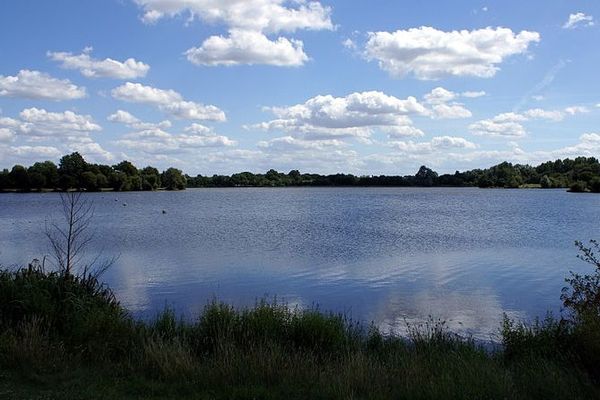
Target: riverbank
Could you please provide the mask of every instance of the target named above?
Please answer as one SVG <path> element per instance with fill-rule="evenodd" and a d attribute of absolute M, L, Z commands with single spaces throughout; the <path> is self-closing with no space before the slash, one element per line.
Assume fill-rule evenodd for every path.
<path fill-rule="evenodd" d="M 503 332 L 504 347 L 502 351 L 488 352 L 473 342 L 448 332 L 441 321 L 410 327 L 408 338 L 387 335 L 373 327 L 360 324 L 339 315 L 327 314 L 315 309 L 292 309 L 274 302 L 261 302 L 252 308 L 239 310 L 217 302 L 209 303 L 195 321 L 182 321 L 168 309 L 149 322 L 136 321 L 121 306 L 110 290 L 91 277 L 64 276 L 34 266 L 18 271 L 1 271 L 0 277 L 0 394 L 3 398 L 26 399 L 167 398 L 188 399 L 237 398 L 241 399 L 370 398 L 496 398 L 500 399 L 559 398 L 597 398 L 600 393 L 595 369 L 589 367 L 599 360 L 582 359 L 577 351 L 575 331 L 551 320 L 530 329 L 506 321 Z M 593 346 L 586 349 L 587 354 L 596 354 Z"/>

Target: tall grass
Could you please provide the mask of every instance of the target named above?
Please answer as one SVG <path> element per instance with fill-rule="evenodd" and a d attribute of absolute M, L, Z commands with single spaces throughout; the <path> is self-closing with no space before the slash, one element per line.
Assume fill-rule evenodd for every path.
<path fill-rule="evenodd" d="M 599 398 L 600 391 L 587 364 L 577 354 L 577 347 L 570 344 L 576 331 L 549 320 L 530 328 L 507 321 L 504 328 L 505 350 L 492 353 L 449 332 L 441 320 L 409 327 L 407 338 L 384 334 L 375 327 L 362 325 L 337 314 L 323 313 L 316 309 L 292 309 L 276 301 L 261 300 L 253 308 L 237 309 L 216 301 L 209 303 L 194 321 L 182 320 L 168 308 L 150 322 L 136 321 L 121 307 L 110 290 L 93 278 L 68 276 L 44 271 L 38 264 L 16 271 L 0 270 L 0 393 L 11 393 L 12 398 L 269 398 L 273 399 L 432 398 L 497 399 L 560 398 Z"/>

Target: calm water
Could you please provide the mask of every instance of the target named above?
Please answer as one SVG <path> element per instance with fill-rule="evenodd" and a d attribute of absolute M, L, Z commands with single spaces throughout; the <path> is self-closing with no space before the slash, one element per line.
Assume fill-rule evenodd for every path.
<path fill-rule="evenodd" d="M 257 189 L 194 189 L 181 192 L 89 194 L 94 203 L 96 236 L 91 254 L 103 250 L 106 256 L 120 255 L 118 260 L 105 277 L 125 306 L 138 316 L 151 316 L 168 304 L 184 315 L 193 316 L 213 297 L 240 306 L 253 305 L 258 297 L 275 296 L 294 306 L 309 307 L 318 304 L 321 309 L 345 312 L 362 321 L 372 321 L 386 330 L 405 333 L 407 322 L 423 321 L 429 316 L 445 319 L 453 330 L 482 339 L 493 337 L 498 331 L 503 311 L 516 318 L 528 319 L 560 308 L 559 293 L 569 269 L 583 270 L 586 265 L 576 259 L 575 239 L 600 238 L 600 195 L 566 193 L 562 190 L 508 190 L 392 188 L 307 188 Z M 43 232 L 44 221 L 58 218 L 60 200 L 57 194 L 0 194 L 0 262 L 4 265 L 21 265 L 50 252 Z"/>

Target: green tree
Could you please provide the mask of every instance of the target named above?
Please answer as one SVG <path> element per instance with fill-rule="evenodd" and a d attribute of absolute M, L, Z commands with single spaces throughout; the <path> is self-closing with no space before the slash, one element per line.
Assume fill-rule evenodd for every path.
<path fill-rule="evenodd" d="M 600 193 L 600 177 L 595 177 L 597 178 L 592 179 L 589 185 L 590 191 L 594 193 Z"/>
<path fill-rule="evenodd" d="M 43 174 L 33 171 L 35 172 L 30 172 L 28 171 L 30 187 L 36 189 L 40 190 L 45 187 L 46 187 L 46 179 Z"/>
<path fill-rule="evenodd" d="M 429 168 L 425 166 L 421 166 L 416 174 L 414 178 L 415 184 L 419 186 L 432 186 L 437 182 L 438 174 Z"/>
<path fill-rule="evenodd" d="M 97 175 L 90 171 L 87 171 L 82 174 L 81 179 L 82 186 L 88 191 L 94 191 L 98 190 L 97 177 Z"/>
<path fill-rule="evenodd" d="M 36 173 L 43 175 L 45 183 L 43 187 L 52 188 L 57 187 L 59 180 L 59 174 L 57 166 L 51 161 L 45 161 L 43 162 L 37 162 L 32 165 L 28 170 L 30 175 Z"/>
<path fill-rule="evenodd" d="M 186 188 L 186 180 L 182 173 L 182 171 L 175 168 L 170 168 L 163 172 L 161 179 L 164 186 L 167 190 L 182 190 Z"/>
<path fill-rule="evenodd" d="M 26 168 L 20 165 L 14 165 L 9 175 L 12 182 L 13 187 L 20 190 L 29 190 L 29 178 L 28 173 Z"/>
<path fill-rule="evenodd" d="M 87 169 L 87 164 L 83 157 L 77 152 L 75 152 L 68 155 L 62 157 L 59 163 L 59 173 L 61 176 L 68 175 L 74 179 L 76 183 L 69 187 L 78 187 L 80 184 L 80 180 L 81 176 Z M 69 180 L 63 180 L 63 183 L 66 181 L 71 181 Z M 65 188 L 62 183 L 63 190 Z"/>
<path fill-rule="evenodd" d="M 540 184 L 542 188 L 551 188 L 552 186 L 552 182 L 550 178 L 546 175 L 544 175 L 540 180 Z"/>
<path fill-rule="evenodd" d="M 100 188 L 105 188 L 109 187 L 109 185 L 108 178 L 102 173 L 97 173 L 96 175 L 97 187 Z"/>
<path fill-rule="evenodd" d="M 139 174 L 138 169 L 130 162 L 125 160 L 114 166 L 114 170 L 120 171 L 124 173 L 128 176 L 135 176 Z"/>

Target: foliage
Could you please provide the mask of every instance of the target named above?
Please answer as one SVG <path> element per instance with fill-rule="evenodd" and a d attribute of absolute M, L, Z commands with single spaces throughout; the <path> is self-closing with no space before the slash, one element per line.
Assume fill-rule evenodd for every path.
<path fill-rule="evenodd" d="M 266 174 L 256 174 L 249 172 L 243 172 L 227 176 L 222 175 L 187 177 L 188 187 L 201 187 L 280 186 L 398 186 L 402 187 L 413 186 L 427 187 L 432 186 L 468 186 L 514 188 L 520 187 L 524 185 L 538 185 L 543 188 L 565 188 L 570 186 L 578 180 L 591 188 L 600 186 L 600 164 L 596 158 L 579 157 L 573 160 L 568 159 L 545 163 L 535 167 L 505 162 L 484 170 L 478 169 L 462 172 L 457 171 L 453 174 L 446 174 L 440 175 L 425 166 L 421 166 L 414 176 L 358 176 L 347 174 L 320 175 L 316 174 L 301 174 L 298 170 L 293 170 L 286 174 L 271 169 Z"/>
<path fill-rule="evenodd" d="M 561 298 L 565 307 L 572 312 L 574 318 L 581 319 L 589 315 L 600 318 L 600 257 L 595 253 L 600 251 L 600 245 L 598 241 L 594 240 L 590 240 L 588 248 L 580 241 L 575 242 L 580 252 L 578 258 L 591 265 L 594 269 L 591 274 L 585 274 L 583 275 L 572 272 L 569 278 L 565 279 L 569 286 L 563 288 Z"/>
<path fill-rule="evenodd" d="M 74 190 L 98 191 L 108 189 L 118 191 L 141 190 L 156 190 L 161 188 L 161 174 L 156 168 L 149 166 L 140 170 L 128 161 L 123 161 L 113 166 L 88 163 L 78 152 L 61 157 L 58 168 L 52 161 L 37 162 L 28 168 L 16 164 L 10 171 L 6 170 L 0 171 L 0 190 L 17 190 L 21 191 L 38 190 L 52 190 L 59 189 L 65 191 Z M 181 171 L 172 169 L 180 174 L 173 177 L 173 184 L 168 186 L 168 190 L 180 190 L 186 188 L 185 178 L 181 176 Z M 174 171 L 166 172 L 170 177 Z"/>
<path fill-rule="evenodd" d="M 327 175 L 301 173 L 297 170 L 291 170 L 288 174 L 272 169 L 263 174 L 257 174 L 247 171 L 233 174 L 229 176 L 221 175 L 191 177 L 174 168 L 169 168 L 161 173 L 156 168 L 149 166 L 140 170 L 129 161 L 123 161 L 113 166 L 87 163 L 79 153 L 72 153 L 61 158 L 58 168 L 50 161 L 35 164 L 28 168 L 17 165 L 10 171 L 6 170 L 0 171 L 0 190 L 19 190 L 23 191 L 59 188 L 63 190 L 76 189 L 84 189 L 88 191 L 111 189 L 117 191 L 169 189 L 167 190 L 180 190 L 189 187 L 244 187 L 248 186 L 265 187 L 304 186 L 393 186 L 402 187 L 417 186 L 421 187 L 442 186 L 470 186 L 512 188 L 534 186 L 545 188 L 571 188 L 571 191 L 588 191 L 600 193 L 600 162 L 595 158 L 580 157 L 546 162 L 536 167 L 504 162 L 486 169 L 478 169 L 441 175 L 425 166 L 421 166 L 415 175 L 399 176 L 358 176 L 342 173 Z"/>

